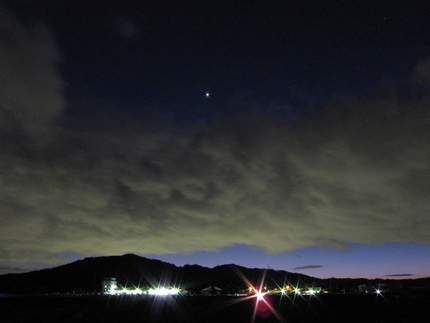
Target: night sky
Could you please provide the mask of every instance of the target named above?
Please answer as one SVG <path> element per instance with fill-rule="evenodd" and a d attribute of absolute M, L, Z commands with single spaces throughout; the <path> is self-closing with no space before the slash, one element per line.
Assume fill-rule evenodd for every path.
<path fill-rule="evenodd" d="M 0 1 L 0 274 L 50 267 L 91 256 L 136 254 L 181 265 L 194 263 L 210 267 L 232 263 L 249 267 L 280 269 L 320 277 L 414 278 L 430 276 L 430 15 L 430 5 L 420 1 L 154 1 L 14 1 Z"/>

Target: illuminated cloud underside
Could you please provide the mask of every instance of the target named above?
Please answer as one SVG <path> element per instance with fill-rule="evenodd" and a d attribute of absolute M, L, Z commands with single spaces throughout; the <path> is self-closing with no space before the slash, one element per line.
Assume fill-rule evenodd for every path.
<path fill-rule="evenodd" d="M 49 32 L 41 25 L 26 30 L 12 15 L 2 13 L 1 23 L 6 25 L 10 38 L 0 40 L 0 63 L 0 81 L 10 81 L 8 89 L 0 91 L 0 149 L 0 205 L 2 221 L 0 228 L 0 261 L 28 261 L 59 262 L 58 252 L 71 250 L 85 254 L 168 253 L 214 250 L 237 243 L 255 245 L 270 253 L 278 253 L 306 246 L 321 245 L 344 248 L 346 242 L 374 244 L 409 241 L 430 243 L 430 185 L 430 120 L 428 112 L 430 97 L 422 94 L 413 96 L 400 93 L 382 93 L 369 97 L 350 97 L 333 101 L 325 107 L 326 113 L 293 129 L 264 116 L 241 115 L 221 124 L 185 131 L 168 124 L 155 126 L 124 116 L 120 124 L 116 115 L 81 116 L 79 121 L 63 119 L 64 103 L 61 79 L 55 69 L 59 56 Z M 417 71 L 420 81 L 429 79 L 423 62 Z M 38 81 L 40 67 L 43 71 L 43 82 Z"/>

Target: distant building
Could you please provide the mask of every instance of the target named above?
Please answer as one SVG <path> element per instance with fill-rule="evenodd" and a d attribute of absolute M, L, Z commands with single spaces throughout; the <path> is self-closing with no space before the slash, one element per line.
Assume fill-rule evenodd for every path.
<path fill-rule="evenodd" d="M 116 292 L 117 288 L 117 283 L 116 278 L 110 277 L 112 278 L 104 278 L 106 279 L 102 281 L 102 294 L 104 295 L 108 295 L 113 294 Z"/>
<path fill-rule="evenodd" d="M 221 295 L 221 290 L 223 289 L 214 286 L 210 286 L 201 290 L 201 294 L 207 296 Z"/>
<path fill-rule="evenodd" d="M 366 284 L 360 284 L 362 285 L 358 285 L 357 291 L 359 292 L 357 293 L 368 293 L 371 287 Z"/>

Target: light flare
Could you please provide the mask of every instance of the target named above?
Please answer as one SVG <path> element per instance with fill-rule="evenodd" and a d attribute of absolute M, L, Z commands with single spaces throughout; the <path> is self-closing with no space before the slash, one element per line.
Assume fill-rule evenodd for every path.
<path fill-rule="evenodd" d="M 282 323 L 286 322 L 286 321 L 275 308 L 271 305 L 269 301 L 265 296 L 269 292 L 263 292 L 262 287 L 258 288 L 254 287 L 250 282 L 238 268 L 234 266 L 233 268 L 239 276 L 249 287 L 249 291 L 255 294 L 242 298 L 245 300 L 252 298 L 255 298 L 255 303 L 251 323 L 254 323 L 257 315 L 260 316 L 267 317 L 272 312 L 278 320 Z M 263 275 L 260 281 L 260 286 L 264 286 L 264 282 L 266 274 L 266 270 L 264 270 Z"/>

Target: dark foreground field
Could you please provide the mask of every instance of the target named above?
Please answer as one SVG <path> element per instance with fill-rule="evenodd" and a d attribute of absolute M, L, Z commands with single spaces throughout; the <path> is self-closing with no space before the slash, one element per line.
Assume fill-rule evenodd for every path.
<path fill-rule="evenodd" d="M 266 301 L 260 300 L 257 305 L 255 298 L 211 296 L 213 297 L 185 296 L 151 297 L 147 296 L 0 296 L 0 322 L 90 322 L 94 323 L 109 322 L 264 322 L 408 322 L 426 322 L 430 316 L 430 299 L 425 297 L 366 295 L 328 295 L 295 297 L 265 296 Z"/>

